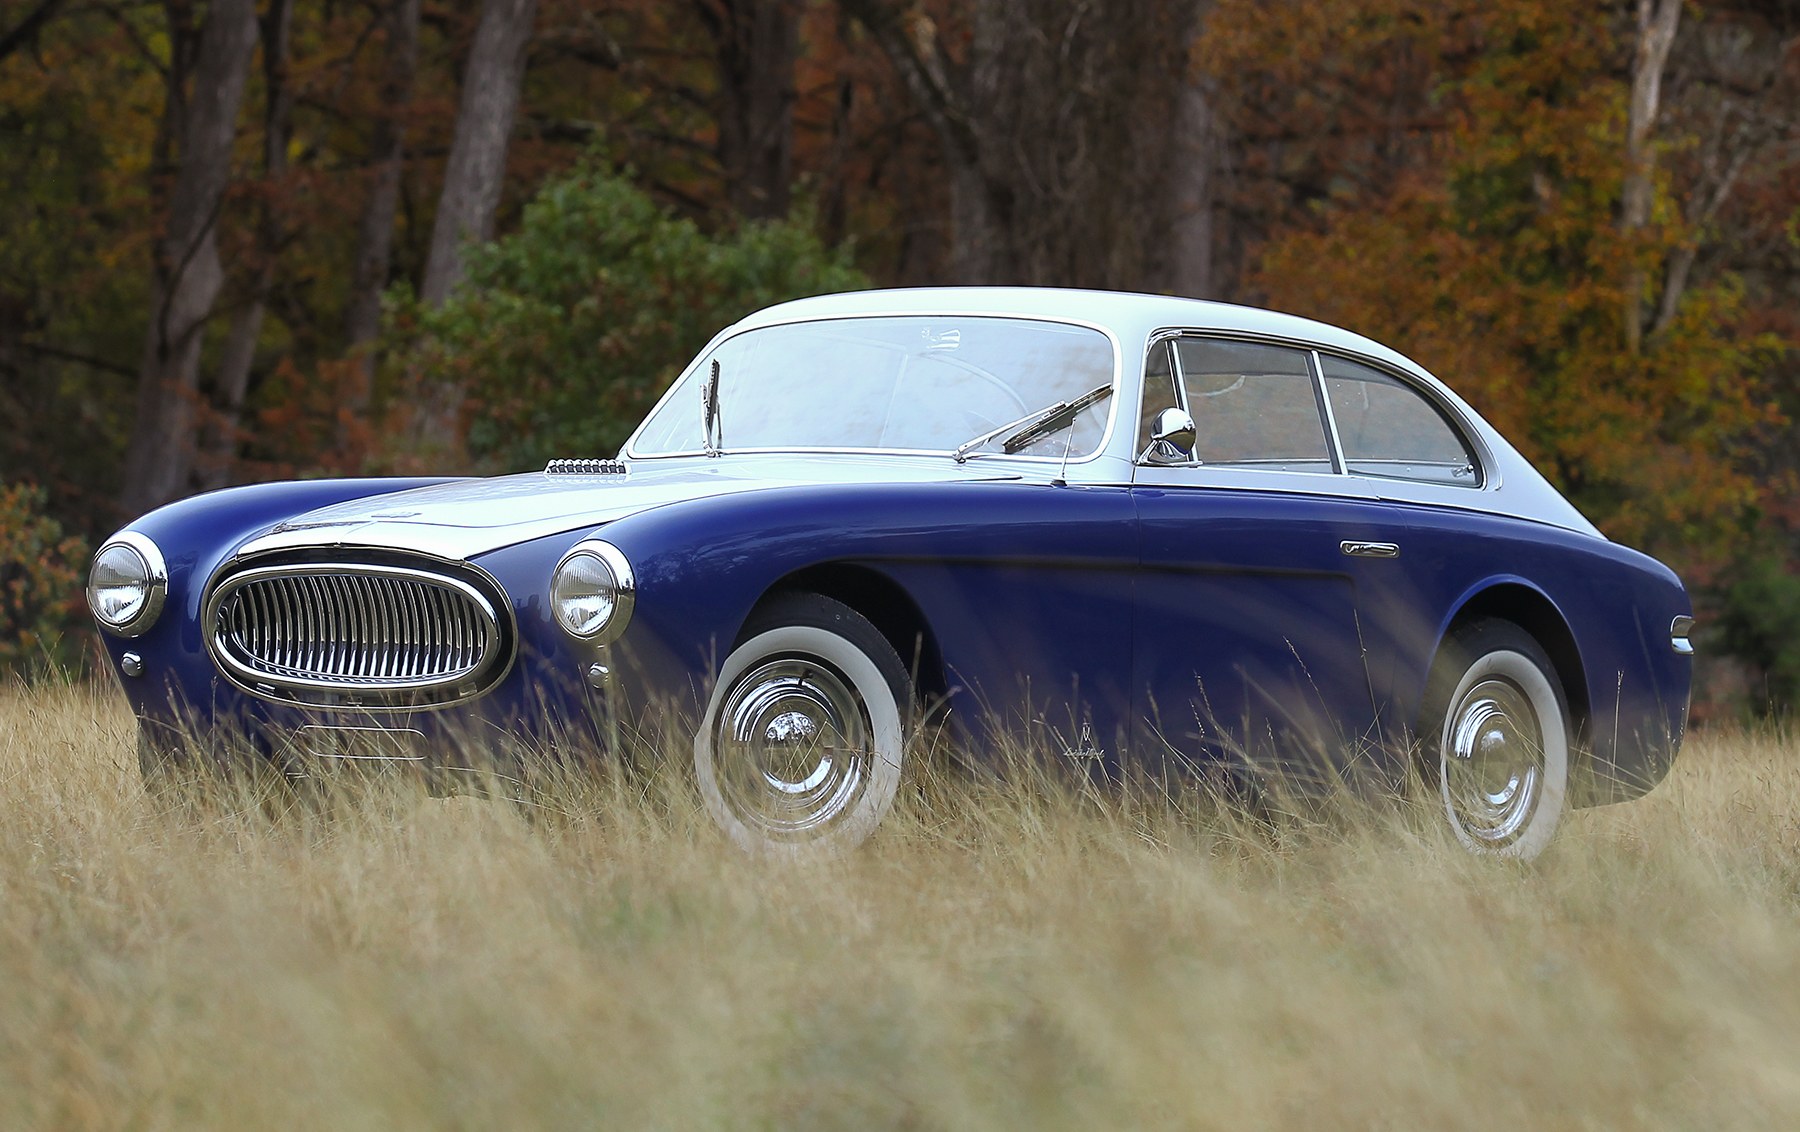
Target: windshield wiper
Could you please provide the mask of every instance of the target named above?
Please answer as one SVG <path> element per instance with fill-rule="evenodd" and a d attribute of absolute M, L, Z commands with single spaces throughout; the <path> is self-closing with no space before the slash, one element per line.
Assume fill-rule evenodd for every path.
<path fill-rule="evenodd" d="M 1083 410 L 1110 395 L 1113 387 L 1109 382 L 1071 400 L 1059 402 L 997 427 L 965 442 L 953 451 L 953 458 L 959 463 L 966 462 L 970 454 L 1005 433 L 1002 449 L 1005 454 L 1015 454 L 1036 441 L 1068 427 Z"/>

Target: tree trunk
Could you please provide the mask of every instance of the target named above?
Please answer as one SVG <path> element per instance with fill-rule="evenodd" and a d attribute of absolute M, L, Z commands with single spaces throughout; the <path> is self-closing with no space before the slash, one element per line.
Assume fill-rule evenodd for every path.
<path fill-rule="evenodd" d="M 287 236 L 276 202 L 265 195 L 257 236 L 257 263 L 247 302 L 235 312 L 220 359 L 205 461 L 198 477 L 200 486 L 211 490 L 229 484 L 237 455 L 243 410 L 277 260 Z M 278 188 L 287 171 L 293 94 L 287 80 L 292 0 L 270 0 L 262 26 L 265 97 L 264 132 L 264 174 L 271 193 Z"/>
<path fill-rule="evenodd" d="M 501 191 L 509 141 L 518 104 L 536 0 L 486 0 L 464 72 L 458 116 L 419 296 L 426 304 L 439 304 L 464 276 L 463 248 L 466 243 L 490 240 Z"/>
<path fill-rule="evenodd" d="M 1204 229 L 1211 211 L 1193 202 L 1210 191 L 1209 169 L 1177 169 L 1175 112 L 1187 81 L 1185 66 L 1198 10 L 1192 0 L 975 0 L 970 4 L 915 6 L 899 0 L 843 0 L 843 7 L 864 26 L 900 76 L 921 116 L 938 136 L 949 196 L 952 230 L 943 276 L 956 283 L 1009 283 L 1142 288 L 1167 285 L 1170 232 L 1178 191 L 1188 193 L 1192 222 Z M 1178 190 L 1171 177 L 1189 177 Z"/>
<path fill-rule="evenodd" d="M 198 369 L 203 332 L 223 281 L 215 227 L 229 177 L 236 120 L 257 35 L 255 0 L 213 0 L 193 69 L 194 85 L 180 128 L 181 150 L 165 231 L 154 252 L 150 318 L 139 375 L 137 409 L 127 457 L 121 503 L 128 514 L 137 515 L 186 491 L 196 443 L 193 434 Z"/>
<path fill-rule="evenodd" d="M 1170 138 L 1171 162 L 1168 180 L 1170 229 L 1166 281 L 1169 290 L 1178 295 L 1199 298 L 1219 298 L 1214 271 L 1214 215 L 1221 127 L 1211 91 L 1196 77 L 1185 83 L 1174 109 L 1174 127 Z"/>
<path fill-rule="evenodd" d="M 419 296 L 428 306 L 442 303 L 464 276 L 464 245 L 490 240 L 503 181 L 507 151 L 520 92 L 536 0 L 486 0 L 464 72 L 459 110 Z M 461 421 L 464 392 L 454 384 L 443 383 L 420 391 L 416 408 L 416 428 L 445 464 L 461 464 L 463 454 Z"/>
<path fill-rule="evenodd" d="M 1652 137 L 1660 106 L 1661 83 L 1677 29 L 1683 0 L 1636 0 L 1637 39 L 1633 58 L 1626 138 L 1626 171 L 1622 188 L 1621 229 L 1628 234 L 1644 230 L 1650 221 L 1654 197 L 1654 155 Z M 1643 340 L 1645 271 L 1637 265 L 1627 273 L 1625 303 L 1625 328 L 1628 351 L 1639 353 Z"/>
<path fill-rule="evenodd" d="M 993 90 L 998 52 L 993 39 L 1000 25 L 994 0 L 978 0 L 972 16 L 972 34 L 965 61 L 959 66 L 943 51 L 933 24 L 926 14 L 905 12 L 889 0 L 846 0 L 845 7 L 871 34 L 898 72 L 922 115 L 939 137 L 943 158 L 948 168 L 952 231 L 949 282 L 972 284 L 1008 281 L 1003 267 L 1001 203 L 981 162 L 991 147 L 975 110 Z"/>
<path fill-rule="evenodd" d="M 738 215 L 750 219 L 783 218 L 789 210 L 793 152 L 794 69 L 798 53 L 800 8 L 796 0 L 700 0 L 699 14 L 713 36 L 719 77 L 717 102 L 718 154 L 730 202 Z"/>
<path fill-rule="evenodd" d="M 371 188 L 360 220 L 351 294 L 345 310 L 346 345 L 357 366 L 357 385 L 348 392 L 346 408 L 353 418 L 368 410 L 375 361 L 371 349 L 380 331 L 381 295 L 388 281 L 404 157 L 404 109 L 410 101 L 417 66 L 420 0 L 395 0 L 387 14 L 387 77 L 383 87 L 384 115 L 376 121 L 370 156 Z"/>

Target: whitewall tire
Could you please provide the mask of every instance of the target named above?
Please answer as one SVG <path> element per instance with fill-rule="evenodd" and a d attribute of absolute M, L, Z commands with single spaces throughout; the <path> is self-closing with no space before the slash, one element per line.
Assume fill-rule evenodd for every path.
<path fill-rule="evenodd" d="M 1482 620 L 1456 630 L 1441 649 L 1428 684 L 1421 731 L 1434 774 L 1439 810 L 1459 842 L 1471 852 L 1529 860 L 1541 853 L 1553 839 L 1567 807 L 1572 737 L 1566 698 L 1552 663 L 1532 635 L 1510 621 Z"/>
<path fill-rule="evenodd" d="M 886 817 L 899 790 L 911 704 L 911 683 L 892 646 L 866 619 L 842 603 L 816 594 L 783 595 L 757 614 L 721 669 L 694 744 L 695 777 L 708 814 L 733 842 L 751 853 L 804 854 L 851 849 L 865 841 Z"/>

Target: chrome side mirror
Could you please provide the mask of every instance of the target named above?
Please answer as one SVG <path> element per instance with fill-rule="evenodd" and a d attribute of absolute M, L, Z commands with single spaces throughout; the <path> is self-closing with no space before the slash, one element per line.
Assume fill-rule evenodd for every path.
<path fill-rule="evenodd" d="M 1144 455 L 1144 459 L 1168 462 L 1187 460 L 1191 457 L 1196 439 L 1196 429 L 1191 415 L 1183 409 L 1172 407 L 1159 411 L 1153 420 L 1150 435 L 1151 442 Z"/>

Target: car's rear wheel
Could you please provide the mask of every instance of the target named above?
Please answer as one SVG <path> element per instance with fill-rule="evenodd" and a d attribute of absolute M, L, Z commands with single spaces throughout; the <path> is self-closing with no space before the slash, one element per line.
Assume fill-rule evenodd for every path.
<path fill-rule="evenodd" d="M 1552 663 L 1532 635 L 1511 622 L 1491 619 L 1473 622 L 1455 631 L 1440 650 L 1427 687 L 1421 730 L 1441 812 L 1460 844 L 1477 853 L 1532 859 L 1544 850 L 1554 836 L 1565 810 L 1570 766 L 1570 725 L 1566 698 Z"/>
<path fill-rule="evenodd" d="M 780 596 L 757 613 L 722 668 L 694 744 L 695 777 L 710 816 L 733 841 L 748 851 L 785 853 L 849 849 L 863 842 L 885 818 L 899 789 L 912 696 L 910 680 L 893 647 L 868 620 L 840 602 L 812 593 Z"/>

